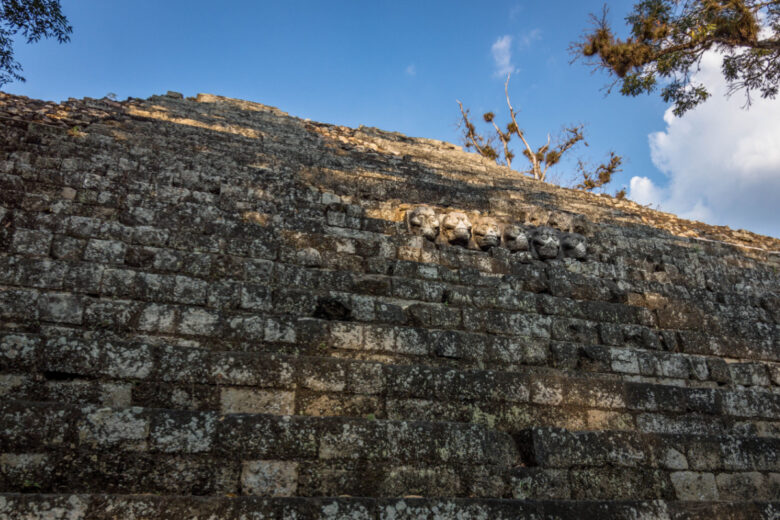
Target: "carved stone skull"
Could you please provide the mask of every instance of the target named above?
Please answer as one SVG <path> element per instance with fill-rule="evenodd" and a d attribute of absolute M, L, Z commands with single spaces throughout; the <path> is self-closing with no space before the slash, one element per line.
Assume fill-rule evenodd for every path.
<path fill-rule="evenodd" d="M 484 216 L 476 219 L 472 229 L 472 248 L 486 251 L 493 247 L 500 246 L 501 236 L 500 227 L 498 221 L 493 218 Z"/>
<path fill-rule="evenodd" d="M 441 230 L 439 240 L 443 243 L 448 243 L 454 245 L 468 246 L 471 235 L 472 224 L 465 213 L 457 211 L 453 211 L 446 214 L 441 220 Z"/>
<path fill-rule="evenodd" d="M 561 245 L 564 256 L 580 260 L 585 258 L 587 251 L 587 246 L 585 237 L 578 233 L 566 233 L 561 240 Z"/>
<path fill-rule="evenodd" d="M 538 227 L 533 235 L 532 242 L 536 252 L 541 259 L 552 259 L 558 256 L 560 242 L 557 235 L 553 229 L 546 227 Z"/>
<path fill-rule="evenodd" d="M 513 224 L 508 224 L 504 227 L 503 236 L 503 242 L 505 247 L 512 252 L 527 251 L 529 248 L 529 241 L 528 236 L 524 230 L 520 226 Z"/>
<path fill-rule="evenodd" d="M 440 224 L 439 218 L 434 210 L 427 206 L 417 206 L 407 212 L 406 217 L 408 230 L 413 234 L 422 236 L 431 241 L 435 240 L 439 232 Z"/>

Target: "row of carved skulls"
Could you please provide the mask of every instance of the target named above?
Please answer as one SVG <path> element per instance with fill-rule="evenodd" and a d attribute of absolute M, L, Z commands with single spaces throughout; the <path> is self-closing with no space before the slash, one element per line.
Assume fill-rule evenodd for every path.
<path fill-rule="evenodd" d="M 495 218 L 487 216 L 477 216 L 472 223 L 467 214 L 460 211 L 437 212 L 430 206 L 416 206 L 406 212 L 407 229 L 412 233 L 423 237 L 438 244 L 447 244 L 460 246 L 475 250 L 487 251 L 494 247 L 503 247 L 514 253 L 524 252 L 534 254 L 541 259 L 553 259 L 561 256 L 581 260 L 585 258 L 587 250 L 585 237 L 578 233 L 560 233 L 553 229 L 545 226 L 528 229 L 513 223 L 500 221 Z"/>

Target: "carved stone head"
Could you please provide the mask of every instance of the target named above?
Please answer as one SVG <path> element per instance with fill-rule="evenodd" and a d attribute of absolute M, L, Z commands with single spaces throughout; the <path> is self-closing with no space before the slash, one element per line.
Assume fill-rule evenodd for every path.
<path fill-rule="evenodd" d="M 471 235 L 472 224 L 465 213 L 457 211 L 446 213 L 441 220 L 441 224 L 440 241 L 454 245 L 468 246 Z"/>
<path fill-rule="evenodd" d="M 581 260 L 585 258 L 587 251 L 587 246 L 585 237 L 578 233 L 566 233 L 561 240 L 561 245 L 564 256 L 567 257 Z"/>
<path fill-rule="evenodd" d="M 529 241 L 528 236 L 524 230 L 520 226 L 513 224 L 508 224 L 504 227 L 503 236 L 503 242 L 505 247 L 512 252 L 527 251 L 529 248 Z"/>
<path fill-rule="evenodd" d="M 572 223 L 572 216 L 568 214 L 560 212 L 551 212 L 547 220 L 547 226 L 564 232 L 569 231 L 571 227 Z"/>
<path fill-rule="evenodd" d="M 550 212 L 541 208 L 537 207 L 533 207 L 528 213 L 526 220 L 529 225 L 536 226 L 542 226 L 546 225 L 548 220 L 550 216 Z"/>
<path fill-rule="evenodd" d="M 427 206 L 417 206 L 407 212 L 406 217 L 408 230 L 413 234 L 422 236 L 431 241 L 435 240 L 439 232 L 440 223 L 439 218 L 434 210 Z"/>
<path fill-rule="evenodd" d="M 553 229 L 546 227 L 538 227 L 535 231 L 532 237 L 532 243 L 535 251 L 541 259 L 552 259 L 558 256 L 560 242 L 556 233 Z"/>
<path fill-rule="evenodd" d="M 499 246 L 501 241 L 501 235 L 499 223 L 496 219 L 485 216 L 476 218 L 472 230 L 472 244 L 473 248 L 486 251 L 493 247 Z"/>

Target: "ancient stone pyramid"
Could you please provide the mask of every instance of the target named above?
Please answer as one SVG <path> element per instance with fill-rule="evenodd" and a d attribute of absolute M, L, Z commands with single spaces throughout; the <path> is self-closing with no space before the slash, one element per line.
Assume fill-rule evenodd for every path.
<path fill-rule="evenodd" d="M 267 106 L 208 95 L 186 100 L 172 93 L 146 100 L 71 100 L 60 105 L 2 94 L 0 103 L 0 519 L 282 518 L 459 519 L 561 518 L 658 519 L 779 518 L 780 514 L 780 240 L 681 220 L 634 204 L 528 181 L 449 144 L 366 128 L 356 130 L 301 120 Z"/>

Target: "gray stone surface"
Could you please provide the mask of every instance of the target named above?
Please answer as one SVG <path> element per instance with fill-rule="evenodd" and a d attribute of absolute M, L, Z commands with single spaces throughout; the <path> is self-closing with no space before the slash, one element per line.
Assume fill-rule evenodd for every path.
<path fill-rule="evenodd" d="M 319 518 L 776 518 L 780 483 L 779 240 L 685 221 L 625 202 L 528 181 L 450 145 L 366 128 L 355 130 L 297 119 L 267 106 L 203 94 L 192 100 L 170 95 L 144 100 L 70 100 L 60 105 L 0 93 L 0 397 L 0 517 L 151 518 Z"/>

